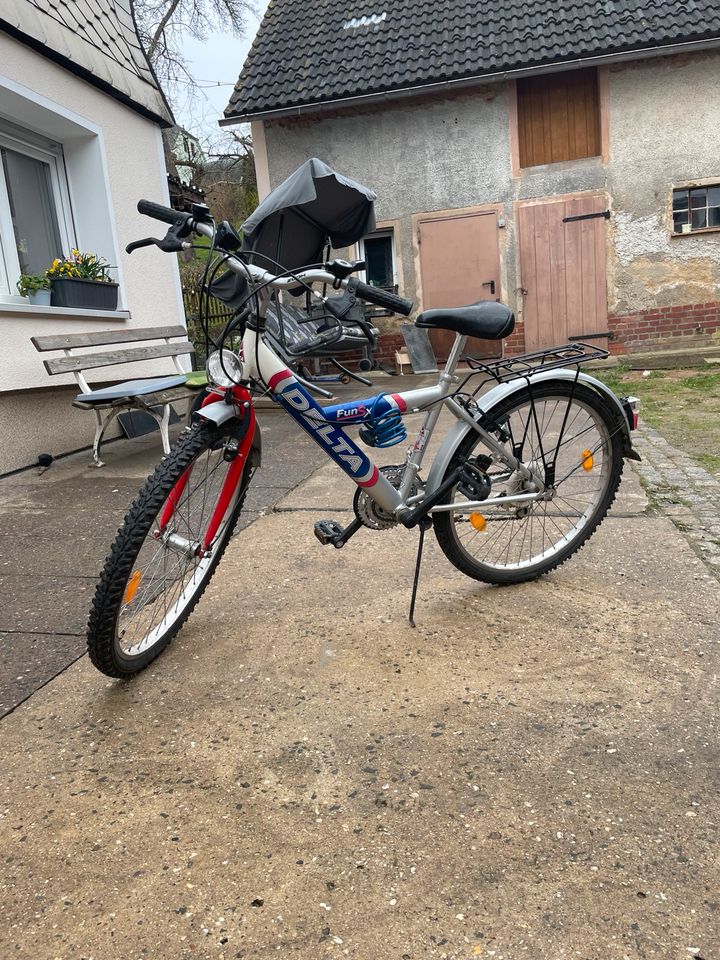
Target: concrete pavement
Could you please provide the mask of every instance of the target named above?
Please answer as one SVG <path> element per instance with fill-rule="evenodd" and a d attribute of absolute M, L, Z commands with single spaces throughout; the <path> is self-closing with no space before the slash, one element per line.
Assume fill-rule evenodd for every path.
<path fill-rule="evenodd" d="M 329 465 L 312 474 L 234 539 L 199 609 L 160 660 L 130 684 L 107 681 L 82 657 L 0 723 L 5 775 L 0 789 L 2 870 L 0 957 L 32 958 L 243 958 L 347 956 L 361 960 L 437 958 L 688 958 L 720 955 L 720 870 L 718 866 L 718 583 L 669 519 L 652 514 L 635 475 L 628 468 L 616 507 L 590 543 L 564 567 L 537 583 L 500 590 L 473 583 L 449 565 L 430 536 L 414 631 L 406 621 L 416 536 L 404 531 L 361 532 L 342 553 L 316 544 L 311 525 L 320 516 L 343 517 L 353 491 L 347 480 Z M 72 569 L 85 571 L 91 540 L 66 558 Z"/>
<path fill-rule="evenodd" d="M 139 439 L 108 444 L 103 454 L 106 466 L 99 470 L 89 465 L 90 453 L 82 452 L 56 461 L 44 475 L 31 470 L 0 480 L 0 658 L 4 667 L 0 672 L 0 718 L 84 653 L 88 610 L 102 564 L 127 509 L 161 455 L 157 432 Z M 259 414 L 265 444 L 263 469 L 256 474 L 239 527 L 250 524 L 319 466 L 324 458 L 317 445 L 296 430 L 292 422 L 279 411 L 261 410 Z"/>

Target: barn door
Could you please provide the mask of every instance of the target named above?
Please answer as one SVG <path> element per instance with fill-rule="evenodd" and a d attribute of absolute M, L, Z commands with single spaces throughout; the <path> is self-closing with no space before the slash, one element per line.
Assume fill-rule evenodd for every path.
<path fill-rule="evenodd" d="M 463 306 L 484 299 L 500 299 L 500 290 L 497 212 L 493 211 L 419 221 L 418 231 L 423 309 Z M 466 354 L 477 357 L 495 357 L 501 354 L 501 342 L 468 338 Z M 455 338 L 455 332 L 442 330 L 428 330 L 437 359 L 445 361 Z"/>
<path fill-rule="evenodd" d="M 571 338 L 587 339 L 601 347 L 607 347 L 606 220 L 603 215 L 608 205 L 604 194 L 546 202 L 518 205 L 518 224 L 521 284 L 526 350 L 533 350 L 565 343 Z"/>

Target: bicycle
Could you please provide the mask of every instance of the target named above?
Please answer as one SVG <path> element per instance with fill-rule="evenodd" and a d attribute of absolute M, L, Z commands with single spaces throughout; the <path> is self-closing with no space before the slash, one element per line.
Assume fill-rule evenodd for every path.
<path fill-rule="evenodd" d="M 432 527 L 442 551 L 451 563 L 471 578 L 497 585 L 517 584 L 547 574 L 574 554 L 601 524 L 617 493 L 625 457 L 640 459 L 632 448 L 631 431 L 637 426 L 638 400 L 617 398 L 604 384 L 581 370 L 581 364 L 608 354 L 593 345 L 578 343 L 485 363 L 469 359 L 467 369 L 459 369 L 467 336 L 500 340 L 510 335 L 515 321 L 511 309 L 496 301 L 484 301 L 462 308 L 424 311 L 415 321 L 418 326 L 452 329 L 457 337 L 436 385 L 321 407 L 302 378 L 293 373 L 262 338 L 268 291 L 300 287 L 312 289 L 341 326 L 347 305 L 360 299 L 407 316 L 413 303 L 354 278 L 359 264 L 340 260 L 274 274 L 237 251 L 240 239 L 228 239 L 223 247 L 223 261 L 247 287 L 247 304 L 229 327 L 241 328 L 242 346 L 237 353 L 220 347 L 207 361 L 210 385 L 195 418 L 143 486 L 120 528 L 101 575 L 90 614 L 87 642 L 92 663 L 110 677 L 128 678 L 143 669 L 164 650 L 195 608 L 228 545 L 261 455 L 261 439 L 253 405 L 253 392 L 270 396 L 355 483 L 354 518 L 345 528 L 332 519 L 314 524 L 319 542 L 340 549 L 361 529 L 382 530 L 399 525 L 421 531 L 409 619 L 413 618 L 424 531 Z M 148 238 L 130 247 L 155 244 L 166 250 L 181 249 L 193 234 L 216 241 L 228 224 L 216 228 L 204 206 L 186 215 L 147 201 L 138 202 L 140 212 L 172 225 L 164 241 Z M 345 428 L 357 426 L 364 448 L 384 448 L 407 440 L 403 416 L 424 411 L 422 426 L 400 465 L 378 467 Z M 424 454 L 443 408 L 456 418 L 425 477 L 422 473 Z M 338 297 L 314 290 L 317 283 L 341 291 Z"/>

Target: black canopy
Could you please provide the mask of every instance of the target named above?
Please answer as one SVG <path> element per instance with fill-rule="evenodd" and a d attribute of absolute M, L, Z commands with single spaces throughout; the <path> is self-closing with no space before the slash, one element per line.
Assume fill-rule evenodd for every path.
<path fill-rule="evenodd" d="M 337 173 L 321 160 L 311 157 L 266 197 L 243 225 L 243 252 L 254 254 L 252 261 L 277 273 L 276 263 L 287 269 L 298 269 L 321 260 L 323 248 L 329 239 L 335 249 L 354 243 L 375 228 L 374 201 L 377 195 L 370 189 Z"/>

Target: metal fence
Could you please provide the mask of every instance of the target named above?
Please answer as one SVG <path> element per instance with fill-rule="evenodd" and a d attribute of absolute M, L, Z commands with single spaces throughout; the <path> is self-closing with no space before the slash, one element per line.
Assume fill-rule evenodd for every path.
<path fill-rule="evenodd" d="M 206 339 L 205 333 L 199 319 L 200 297 L 200 289 L 196 287 L 183 289 L 183 300 L 188 333 L 188 338 L 193 344 L 196 358 L 195 363 L 195 369 L 203 369 L 207 358 Z M 204 310 L 211 338 L 218 341 L 224 327 L 233 315 L 233 311 L 215 297 L 203 298 Z"/>

